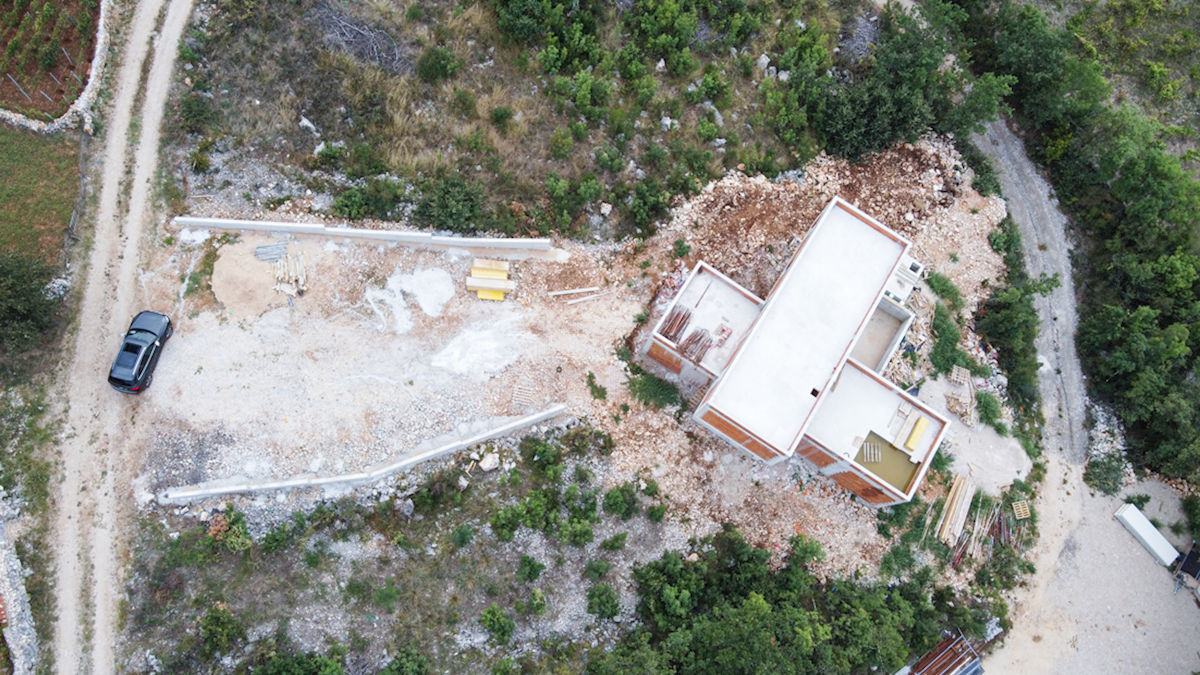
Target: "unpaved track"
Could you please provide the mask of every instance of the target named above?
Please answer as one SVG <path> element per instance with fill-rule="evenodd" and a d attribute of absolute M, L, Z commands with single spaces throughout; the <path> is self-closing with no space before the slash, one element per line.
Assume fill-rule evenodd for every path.
<path fill-rule="evenodd" d="M 1058 274 L 1063 284 L 1048 296 L 1034 301 L 1042 328 L 1036 345 L 1043 364 L 1039 374 L 1046 418 L 1044 438 L 1047 469 L 1038 499 L 1040 539 L 1030 553 L 1038 572 L 1027 587 L 1017 592 L 1011 618 L 1014 625 L 1003 646 L 986 659 L 985 667 L 991 675 L 1066 674 L 1169 672 L 1190 672 L 1200 669 L 1200 656 L 1191 645 L 1200 631 L 1200 614 L 1187 594 L 1173 595 L 1170 577 L 1112 517 L 1120 500 L 1091 494 L 1081 478 L 1088 448 L 1085 420 L 1086 392 L 1074 340 L 1077 316 L 1065 219 L 1050 196 L 1050 188 L 1025 153 L 1023 143 L 1000 120 L 974 141 L 994 161 L 1010 213 L 1020 226 L 1030 274 Z M 1148 491 L 1141 484 L 1133 492 Z"/>
<path fill-rule="evenodd" d="M 138 400 L 117 395 L 106 385 L 105 376 L 117 339 L 135 311 L 139 246 L 150 212 L 149 193 L 157 172 L 159 132 L 179 41 L 191 10 L 192 0 L 171 0 L 158 39 L 151 41 L 166 0 L 140 0 L 134 12 L 110 110 L 105 117 L 107 133 L 93 243 L 81 305 L 73 355 L 66 374 L 67 432 L 60 447 L 64 473 L 58 496 L 56 601 L 58 609 L 54 648 L 57 672 L 103 675 L 114 672 L 114 645 L 121 572 L 119 549 L 123 521 L 131 512 L 129 479 L 131 451 L 126 432 L 137 411 Z M 152 45 L 154 49 L 140 114 L 142 132 L 135 152 L 126 210 L 123 214 L 119 204 L 129 160 L 129 132 L 143 67 Z"/>

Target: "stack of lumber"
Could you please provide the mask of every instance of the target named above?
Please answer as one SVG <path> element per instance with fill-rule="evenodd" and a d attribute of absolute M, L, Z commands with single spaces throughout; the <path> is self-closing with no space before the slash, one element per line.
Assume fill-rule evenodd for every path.
<path fill-rule="evenodd" d="M 504 301 L 504 293 L 515 291 L 515 282 L 508 279 L 509 265 L 506 261 L 489 260 L 476 258 L 472 264 L 471 275 L 467 280 L 467 290 L 476 292 L 479 299 L 498 301 Z"/>
<path fill-rule="evenodd" d="M 957 542 L 964 529 L 970 506 L 977 488 L 967 479 L 960 474 L 955 476 L 938 528 L 938 538 L 949 546 L 954 546 Z"/>

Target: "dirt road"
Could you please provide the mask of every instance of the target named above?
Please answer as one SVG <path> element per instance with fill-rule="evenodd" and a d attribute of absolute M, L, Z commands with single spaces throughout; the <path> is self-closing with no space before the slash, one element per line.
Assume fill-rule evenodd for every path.
<path fill-rule="evenodd" d="M 1111 517 L 1121 500 L 1092 494 L 1081 479 L 1089 443 L 1084 424 L 1087 399 L 1074 339 L 1077 317 L 1065 217 L 1057 208 L 1049 186 L 1026 155 L 1021 141 L 1000 121 L 973 140 L 994 161 L 1010 213 L 1020 226 L 1030 274 L 1058 274 L 1063 284 L 1048 296 L 1034 301 L 1042 325 L 1037 345 L 1042 365 L 1039 375 L 1046 416 L 1045 438 L 1047 473 L 1037 502 L 1041 538 L 1031 553 L 1037 576 L 1016 596 L 1011 617 L 1014 625 L 1002 648 L 991 655 L 984 665 L 988 672 L 999 675 L 1035 672 L 1078 673 L 1146 673 L 1149 655 L 1162 672 L 1189 672 L 1200 668 L 1200 656 L 1190 646 L 1200 628 L 1200 615 L 1188 594 L 1173 595 L 1169 576 Z M 1178 497 L 1152 482 L 1131 488 L 1132 492 L 1151 493 L 1165 523 L 1178 519 Z"/>
<path fill-rule="evenodd" d="M 92 249 L 66 381 L 66 428 L 60 449 L 64 473 L 58 495 L 56 603 L 58 611 L 54 648 L 58 673 L 114 673 L 113 653 L 119 592 L 122 521 L 132 510 L 127 456 L 134 442 L 123 432 L 138 410 L 138 401 L 116 395 L 105 383 L 106 370 L 118 337 L 136 310 L 137 270 L 143 229 L 151 213 L 150 190 L 157 171 L 159 132 L 179 40 L 190 14 L 192 0 L 172 0 L 162 24 L 158 26 L 165 0 L 141 0 L 134 11 L 110 109 L 103 117 L 107 128 Z M 129 159 L 130 129 L 147 55 L 152 59 L 139 114 L 141 134 L 137 140 L 127 198 L 122 195 Z"/>

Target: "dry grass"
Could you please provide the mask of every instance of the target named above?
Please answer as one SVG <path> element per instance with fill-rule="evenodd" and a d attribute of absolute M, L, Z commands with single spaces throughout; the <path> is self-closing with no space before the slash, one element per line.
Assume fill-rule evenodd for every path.
<path fill-rule="evenodd" d="M 54 263 L 62 251 L 65 234 L 78 192 L 78 138 L 63 135 L 41 136 L 0 126 L 0 189 L 0 252 L 15 251 L 35 256 L 47 263 Z"/>

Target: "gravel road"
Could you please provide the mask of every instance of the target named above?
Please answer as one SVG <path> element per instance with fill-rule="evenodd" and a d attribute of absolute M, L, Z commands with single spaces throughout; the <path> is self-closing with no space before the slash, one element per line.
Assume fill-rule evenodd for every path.
<path fill-rule="evenodd" d="M 1067 674 L 1169 672 L 1190 672 L 1200 669 L 1200 654 L 1191 646 L 1200 630 L 1200 612 L 1194 599 L 1185 593 L 1174 595 L 1170 577 L 1112 517 L 1121 499 L 1092 494 L 1081 479 L 1089 443 L 1085 428 L 1086 392 L 1074 340 L 1077 318 L 1065 217 L 1058 209 L 1050 187 L 1024 152 L 1022 141 L 1000 120 L 989 125 L 986 133 L 972 140 L 994 161 L 1010 213 L 1020 227 L 1026 251 L 1026 262 L 1031 275 L 1058 274 L 1063 284 L 1051 294 L 1034 302 L 1042 325 L 1037 345 L 1042 366 L 1039 375 L 1046 419 L 1045 434 L 1047 474 L 1036 503 L 1041 537 L 1029 554 L 1037 569 L 1036 577 L 1012 599 L 1013 630 L 1005 637 L 1004 646 L 986 659 L 985 668 L 993 675 L 1051 672 Z M 1153 494 L 1151 506 L 1165 524 L 1179 519 L 1178 497 L 1153 480 L 1130 487 L 1127 491 Z"/>
<path fill-rule="evenodd" d="M 100 172 L 100 187 L 93 241 L 70 362 L 64 375 L 66 424 L 59 450 L 64 472 L 55 501 L 60 506 L 55 529 L 57 570 L 54 590 L 58 616 L 54 644 L 56 672 L 104 675 L 115 671 L 113 646 L 116 637 L 122 554 L 122 527 L 132 512 L 129 460 L 138 443 L 125 432 L 138 410 L 137 398 L 117 396 L 106 384 L 105 374 L 119 336 L 135 312 L 139 254 L 143 229 L 150 216 L 150 190 L 157 172 L 160 127 L 180 37 L 191 11 L 192 0 L 171 0 L 163 19 L 164 0 L 143 0 L 135 7 L 110 109 L 104 113 L 107 134 Z M 130 139 L 141 78 L 148 55 L 151 61 L 138 116 L 142 132 L 136 139 Z M 131 174 L 126 197 L 122 181 Z M 131 156 L 130 140 L 138 143 Z M 132 155 L 132 171 L 126 173 Z"/>

